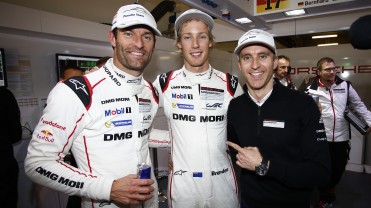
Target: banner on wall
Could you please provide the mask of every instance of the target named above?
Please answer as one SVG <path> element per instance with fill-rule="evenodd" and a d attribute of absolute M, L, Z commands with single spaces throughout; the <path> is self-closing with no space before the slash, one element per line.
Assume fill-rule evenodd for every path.
<path fill-rule="evenodd" d="M 327 5 L 335 4 L 344 2 L 355 1 L 353 0 L 306 0 L 308 1 L 300 0 L 255 0 L 254 3 L 254 16 L 264 15 L 266 14 L 282 12 L 291 10 L 302 9 Z"/>

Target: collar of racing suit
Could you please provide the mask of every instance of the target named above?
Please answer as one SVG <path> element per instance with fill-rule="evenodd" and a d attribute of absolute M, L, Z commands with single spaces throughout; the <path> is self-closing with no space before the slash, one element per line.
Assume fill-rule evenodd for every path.
<path fill-rule="evenodd" d="M 106 64 L 112 66 L 110 67 L 106 67 L 109 69 L 113 69 L 113 71 L 117 77 L 120 81 L 120 83 L 130 87 L 126 87 L 126 90 L 130 90 L 131 91 L 131 95 L 134 96 L 141 93 L 143 90 L 145 86 L 143 76 L 143 74 L 137 77 L 131 75 L 123 71 L 116 67 L 113 63 L 113 59 L 110 59 Z"/>
<path fill-rule="evenodd" d="M 192 86 L 195 85 L 207 82 L 211 77 L 212 75 L 213 69 L 210 64 L 209 67 L 207 71 L 199 73 L 195 73 L 188 71 L 183 65 L 182 72 L 183 77 L 189 80 Z"/>

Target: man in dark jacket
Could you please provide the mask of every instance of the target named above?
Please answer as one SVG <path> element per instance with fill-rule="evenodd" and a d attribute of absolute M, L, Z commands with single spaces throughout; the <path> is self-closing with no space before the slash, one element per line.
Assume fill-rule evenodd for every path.
<path fill-rule="evenodd" d="M 330 160 L 324 127 L 318 107 L 311 97 L 285 87 L 273 81 L 273 69 L 277 67 L 276 47 L 272 35 L 262 30 L 253 29 L 244 34 L 239 40 L 235 52 L 238 56 L 238 65 L 247 82 L 247 89 L 244 94 L 232 100 L 228 109 L 228 145 L 238 151 L 236 164 L 243 169 L 240 176 L 241 198 L 241 206 L 251 208 L 309 208 L 311 195 L 313 188 L 327 183 L 330 177 Z"/>
<path fill-rule="evenodd" d="M 0 172 L 0 200 L 2 204 L 2 207 L 16 208 L 17 206 L 18 193 L 17 189 L 18 183 L 18 172 L 19 174 L 18 164 L 14 156 L 13 149 L 13 144 L 21 140 L 22 134 L 22 129 L 20 121 L 20 111 L 16 99 L 10 91 L 4 87 L 0 87 L 0 158 L 2 169 Z"/>

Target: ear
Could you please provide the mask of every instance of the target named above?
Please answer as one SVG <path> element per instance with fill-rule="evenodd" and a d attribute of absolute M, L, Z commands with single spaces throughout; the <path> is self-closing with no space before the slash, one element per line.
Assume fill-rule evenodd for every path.
<path fill-rule="evenodd" d="M 111 45 L 111 46 L 115 48 L 116 46 L 116 39 L 112 31 L 110 31 L 109 34 L 109 38 Z"/>
<path fill-rule="evenodd" d="M 275 56 L 274 61 L 274 65 L 273 69 L 277 69 L 278 65 L 278 60 L 277 56 Z"/>
<path fill-rule="evenodd" d="M 240 60 L 238 57 L 238 67 L 241 72 L 242 72 Z"/>
<path fill-rule="evenodd" d="M 210 41 L 209 46 L 209 48 L 212 48 L 214 44 L 212 43 L 214 42 Z"/>
<path fill-rule="evenodd" d="M 179 40 L 176 44 L 179 49 L 182 49 L 182 46 Z"/>

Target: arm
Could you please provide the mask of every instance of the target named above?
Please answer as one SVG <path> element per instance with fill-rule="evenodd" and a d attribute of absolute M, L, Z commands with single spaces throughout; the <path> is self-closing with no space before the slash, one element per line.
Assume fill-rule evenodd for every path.
<path fill-rule="evenodd" d="M 59 83 L 52 91 L 49 96 L 47 101 L 47 105 L 39 122 L 36 127 L 29 145 L 27 156 L 25 162 L 25 171 L 28 177 L 35 182 L 70 195 L 80 195 L 95 199 L 109 200 L 113 178 L 98 176 L 82 170 L 70 166 L 63 161 L 64 156 L 66 155 L 77 137 L 90 120 L 89 115 L 84 106 L 74 92 L 69 89 L 65 84 Z"/>
<path fill-rule="evenodd" d="M 156 148 L 171 147 L 170 135 L 169 131 L 152 128 L 152 129 L 149 136 L 149 147 Z M 159 77 L 158 75 L 156 79 L 152 84 L 153 86 L 158 93 L 159 101 L 159 107 L 163 107 L 163 94 L 160 85 L 159 81 Z"/>
<path fill-rule="evenodd" d="M 308 96 L 303 104 L 307 110 L 299 109 L 301 112 L 300 121 L 301 128 L 298 129 L 297 138 L 292 138 L 291 141 L 296 140 L 300 141 L 297 145 L 297 147 L 289 146 L 282 147 L 281 151 L 292 151 L 286 148 L 298 148 L 301 155 L 296 158 L 275 157 L 271 158 L 262 152 L 256 147 L 246 147 L 242 148 L 233 144 L 228 144 L 238 151 L 237 160 L 239 161 L 238 165 L 249 170 L 254 171 L 256 166 L 260 165 L 263 158 L 267 159 L 268 161 L 269 168 L 265 176 L 267 180 L 271 179 L 276 180 L 287 186 L 295 188 L 306 188 L 326 185 L 330 177 L 330 162 L 329 151 L 324 128 L 320 114 L 316 105 Z M 295 113 L 300 113 L 300 112 L 292 112 Z M 265 151 L 270 151 L 269 149 Z"/>
<path fill-rule="evenodd" d="M 170 138 L 169 131 L 157 129 L 152 129 L 149 136 L 149 147 L 154 148 L 162 148 L 171 147 L 171 143 Z"/>
<path fill-rule="evenodd" d="M 353 110 L 357 113 L 357 115 L 361 116 L 363 119 L 367 124 L 370 127 L 369 130 L 371 129 L 371 113 L 367 108 L 351 84 L 350 84 L 349 88 L 348 97 L 348 101 L 351 108 Z"/>

